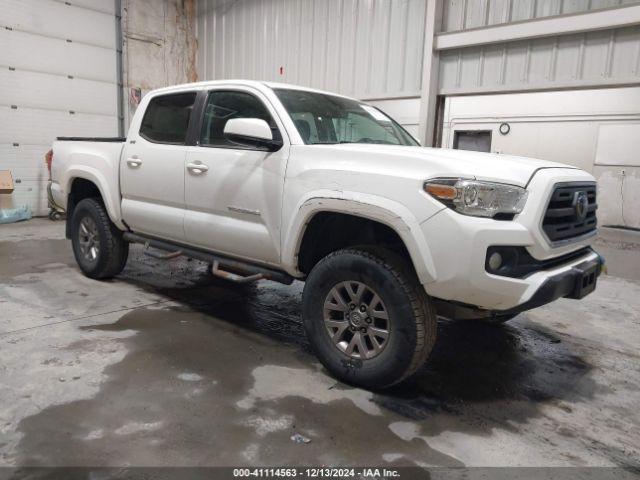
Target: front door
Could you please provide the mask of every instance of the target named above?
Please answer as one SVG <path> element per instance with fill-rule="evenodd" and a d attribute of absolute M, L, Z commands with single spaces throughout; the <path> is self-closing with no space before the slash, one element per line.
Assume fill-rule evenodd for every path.
<path fill-rule="evenodd" d="M 184 240 L 185 179 L 186 137 L 189 123 L 196 96 L 196 92 L 188 92 L 153 97 L 148 104 L 138 132 L 131 133 L 124 148 L 120 168 L 123 219 L 133 231 L 179 242 Z"/>
<path fill-rule="evenodd" d="M 277 118 L 274 110 L 260 93 L 247 87 L 236 87 L 209 91 L 204 110 L 199 146 L 189 147 L 186 160 L 185 195 L 186 202 L 185 223 L 186 240 L 190 244 L 231 256 L 278 265 L 280 252 L 280 221 L 282 194 L 288 150 L 288 143 L 275 152 L 241 146 L 230 141 L 223 136 L 225 123 L 232 118 L 258 118 L 267 121 L 276 136 L 285 130 L 273 119 Z"/>

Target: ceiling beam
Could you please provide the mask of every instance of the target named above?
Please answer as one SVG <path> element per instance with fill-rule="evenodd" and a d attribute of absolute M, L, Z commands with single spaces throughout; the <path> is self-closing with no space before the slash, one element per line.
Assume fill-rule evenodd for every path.
<path fill-rule="evenodd" d="M 640 5 L 630 5 L 603 10 L 520 21 L 511 23 L 438 34 L 435 39 L 435 50 L 443 50 L 537 38 L 617 28 L 640 24 Z"/>

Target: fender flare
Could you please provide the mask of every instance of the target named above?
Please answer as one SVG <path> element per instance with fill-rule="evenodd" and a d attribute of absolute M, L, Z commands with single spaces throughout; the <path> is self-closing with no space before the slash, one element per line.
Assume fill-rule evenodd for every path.
<path fill-rule="evenodd" d="M 394 230 L 404 243 L 408 251 L 421 284 L 426 284 L 434 281 L 436 277 L 435 267 L 430 250 L 418 221 L 405 206 L 390 199 L 374 195 L 353 192 L 337 191 L 311 192 L 301 200 L 296 207 L 294 217 L 285 231 L 282 253 L 282 263 L 289 274 L 300 278 L 303 274 L 297 269 L 298 253 L 308 224 L 317 213 L 324 212 L 333 212 L 352 215 L 369 219 L 383 224 Z"/>
<path fill-rule="evenodd" d="M 112 222 L 121 230 L 127 230 L 126 226 L 122 223 L 119 196 L 118 194 L 109 194 L 109 182 L 99 170 L 88 166 L 75 164 L 70 166 L 67 170 L 68 179 L 65 191 L 70 193 L 74 180 L 79 179 L 83 179 L 91 182 L 98 188 L 109 217 Z"/>

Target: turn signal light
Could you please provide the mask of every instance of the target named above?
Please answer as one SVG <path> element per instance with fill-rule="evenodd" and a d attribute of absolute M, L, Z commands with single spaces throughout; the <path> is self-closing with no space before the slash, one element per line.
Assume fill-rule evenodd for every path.
<path fill-rule="evenodd" d="M 424 187 L 425 191 L 431 195 L 441 200 L 453 200 L 457 197 L 458 193 L 457 189 L 453 186 L 441 184 L 431 183 L 426 183 Z"/>

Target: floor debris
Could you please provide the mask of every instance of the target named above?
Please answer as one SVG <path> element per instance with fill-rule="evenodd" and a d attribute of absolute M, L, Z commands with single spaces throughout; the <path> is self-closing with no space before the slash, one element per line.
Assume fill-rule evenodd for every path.
<path fill-rule="evenodd" d="M 295 433 L 292 437 L 291 435 L 291 439 L 294 443 L 301 444 L 307 444 L 311 442 L 311 439 L 302 435 L 298 433 Z"/>

